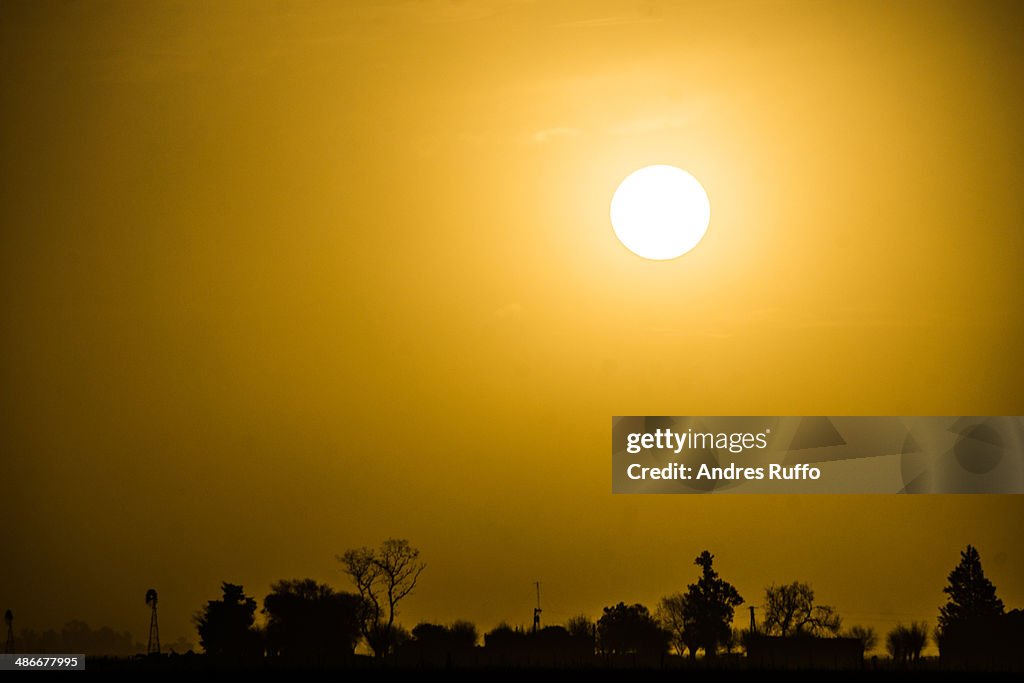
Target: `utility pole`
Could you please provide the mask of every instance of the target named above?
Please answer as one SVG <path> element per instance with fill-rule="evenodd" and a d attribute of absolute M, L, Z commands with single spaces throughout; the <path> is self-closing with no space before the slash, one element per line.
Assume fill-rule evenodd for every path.
<path fill-rule="evenodd" d="M 533 620 L 533 633 L 537 633 L 540 628 L 540 616 L 542 611 L 541 607 L 540 588 L 540 581 L 535 581 L 537 603 L 534 609 Z"/>

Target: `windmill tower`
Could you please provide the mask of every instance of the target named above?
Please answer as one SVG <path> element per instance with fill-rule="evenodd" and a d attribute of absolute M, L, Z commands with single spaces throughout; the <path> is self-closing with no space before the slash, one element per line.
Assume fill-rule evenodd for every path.
<path fill-rule="evenodd" d="M 151 617 L 147 650 L 147 654 L 151 655 L 160 653 L 160 649 L 159 632 L 157 616 L 157 601 L 158 599 L 156 590 L 151 588 L 146 593 L 145 599 L 146 605 L 151 607 Z"/>
<path fill-rule="evenodd" d="M 13 620 L 13 614 L 11 610 L 7 609 L 4 616 L 7 628 L 7 632 L 4 653 L 7 654 L 14 654 L 14 643 Z"/>

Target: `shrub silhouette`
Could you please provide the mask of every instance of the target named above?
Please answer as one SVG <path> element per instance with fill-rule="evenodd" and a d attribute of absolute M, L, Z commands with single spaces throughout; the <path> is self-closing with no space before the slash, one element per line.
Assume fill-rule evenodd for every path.
<path fill-rule="evenodd" d="M 621 602 L 612 607 L 605 607 L 602 616 L 597 622 L 598 644 L 601 651 L 607 654 L 628 654 L 661 655 L 667 650 L 669 635 L 650 614 L 648 608 L 641 604 L 627 605 Z"/>
<path fill-rule="evenodd" d="M 360 637 L 360 615 L 363 611 L 363 603 L 359 596 L 334 590 L 329 586 L 310 579 L 279 581 L 272 586 L 272 592 L 265 597 L 263 611 L 267 616 L 266 636 L 268 655 L 287 660 L 306 663 L 318 661 L 335 663 L 340 655 L 351 656 Z"/>
<path fill-rule="evenodd" d="M 916 662 L 920 660 L 921 653 L 928 643 L 928 626 L 923 622 L 913 622 L 908 626 L 898 625 L 887 635 L 886 644 L 888 652 L 896 662 L 901 663 Z"/>

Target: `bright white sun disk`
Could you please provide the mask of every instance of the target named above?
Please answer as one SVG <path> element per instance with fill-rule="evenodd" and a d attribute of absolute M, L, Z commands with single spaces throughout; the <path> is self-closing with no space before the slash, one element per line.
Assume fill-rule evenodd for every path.
<path fill-rule="evenodd" d="M 667 260 L 675 258 L 693 249 L 701 240 L 706 232 L 710 218 L 710 204 L 705 190 L 693 176 L 679 168 L 668 165 L 653 165 L 635 171 L 622 181 L 612 198 L 610 216 L 616 236 L 633 253 L 650 260 Z"/>

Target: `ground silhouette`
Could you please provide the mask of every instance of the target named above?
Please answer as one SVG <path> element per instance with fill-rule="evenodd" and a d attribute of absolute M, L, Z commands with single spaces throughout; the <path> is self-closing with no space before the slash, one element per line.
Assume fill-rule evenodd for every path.
<path fill-rule="evenodd" d="M 834 608 L 816 603 L 813 588 L 802 582 L 771 584 L 765 589 L 764 618 L 741 632 L 733 626 L 735 608 L 744 602 L 734 587 L 717 574 L 712 553 L 704 550 L 693 563 L 700 568 L 699 578 L 684 591 L 663 597 L 655 614 L 644 604 L 620 601 L 604 607 L 596 621 L 579 614 L 561 625 L 527 628 L 502 623 L 481 636 L 475 624 L 462 619 L 448 624 L 421 622 L 408 631 L 399 623 L 397 606 L 414 591 L 426 566 L 409 541 L 390 539 L 377 548 L 349 550 L 339 559 L 356 592 L 344 592 L 309 578 L 275 581 L 257 613 L 257 600 L 239 584 L 222 582 L 219 598 L 208 601 L 194 616 L 200 652 L 129 656 L 145 649 L 128 634 L 105 628 L 94 631 L 82 622 L 71 621 L 59 632 L 23 632 L 16 640 L 18 651 L 35 654 L 76 652 L 89 655 L 90 668 L 105 670 L 199 671 L 207 668 L 263 670 L 292 669 L 485 669 L 491 671 L 530 669 L 644 669 L 652 671 L 692 668 L 735 671 L 773 669 L 807 670 L 934 671 L 965 670 L 1024 671 L 1024 611 L 1006 609 L 985 573 L 977 549 L 967 545 L 942 590 L 946 597 L 933 629 L 923 621 L 897 625 L 883 640 L 889 657 L 864 659 L 880 640 L 873 629 L 857 626 L 841 632 L 841 617 Z M 923 652 L 933 632 L 941 656 L 925 659 Z"/>

